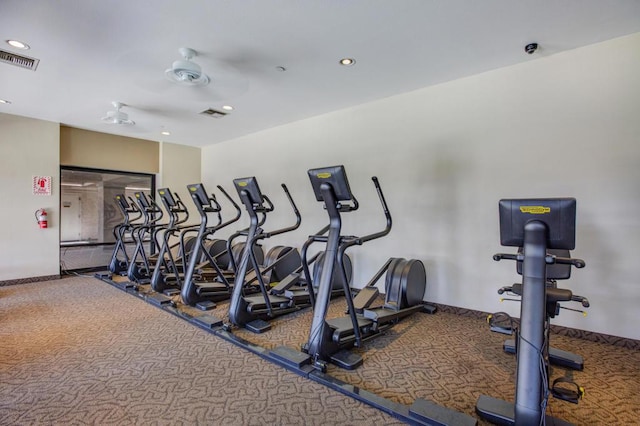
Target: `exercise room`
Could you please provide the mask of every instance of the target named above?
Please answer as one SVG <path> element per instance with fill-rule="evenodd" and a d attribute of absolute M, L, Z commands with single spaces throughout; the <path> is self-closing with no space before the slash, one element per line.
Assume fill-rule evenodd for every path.
<path fill-rule="evenodd" d="M 85 2 L 3 1 L 0 16 L 0 171 L 3 200 L 0 216 L 0 424 L 423 425 L 600 425 L 636 423 L 640 406 L 640 332 L 637 327 L 640 292 L 635 264 L 640 248 L 640 119 L 640 3 L 632 0 L 457 1 L 185 0 Z"/>

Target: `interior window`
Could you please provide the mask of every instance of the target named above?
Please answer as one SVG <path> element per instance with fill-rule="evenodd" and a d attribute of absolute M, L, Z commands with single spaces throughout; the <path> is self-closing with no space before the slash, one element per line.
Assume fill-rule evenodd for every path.
<path fill-rule="evenodd" d="M 115 239 L 113 232 L 114 227 L 123 220 L 122 215 L 115 202 L 115 196 L 119 194 L 134 197 L 135 192 L 142 191 L 152 196 L 155 189 L 155 175 L 148 174 L 66 167 L 61 167 L 60 192 L 60 243 L 61 273 L 82 270 L 96 270 L 106 268 L 109 262 L 114 247 Z"/>

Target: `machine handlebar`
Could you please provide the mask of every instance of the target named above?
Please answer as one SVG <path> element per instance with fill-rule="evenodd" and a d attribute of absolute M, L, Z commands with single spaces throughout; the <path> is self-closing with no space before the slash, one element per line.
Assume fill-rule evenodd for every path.
<path fill-rule="evenodd" d="M 546 264 L 568 264 L 573 266 L 577 268 L 583 268 L 586 266 L 586 262 L 581 259 L 560 257 L 553 255 L 548 254 L 545 258 Z M 498 261 L 503 260 L 513 260 L 523 262 L 526 256 L 522 253 L 513 254 L 505 253 L 498 253 L 493 255 L 493 260 Z"/>

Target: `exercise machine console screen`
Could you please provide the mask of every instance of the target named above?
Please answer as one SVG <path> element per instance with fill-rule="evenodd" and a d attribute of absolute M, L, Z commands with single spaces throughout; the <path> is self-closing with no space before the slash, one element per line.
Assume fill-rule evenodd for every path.
<path fill-rule="evenodd" d="M 572 198 L 552 198 L 548 199 L 520 199 L 500 200 L 499 205 L 501 245 L 520 247 L 524 245 L 524 232 L 526 223 L 533 220 L 546 223 L 548 230 L 547 248 L 573 250 L 575 246 L 576 212 L 576 200 Z"/>

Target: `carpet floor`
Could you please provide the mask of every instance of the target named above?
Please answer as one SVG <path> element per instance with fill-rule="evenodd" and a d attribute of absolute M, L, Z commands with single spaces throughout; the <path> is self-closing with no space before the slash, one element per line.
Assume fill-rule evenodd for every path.
<path fill-rule="evenodd" d="M 143 301 L 94 278 L 78 277 L 46 282 L 0 287 L 0 425 L 48 424 L 158 424 L 293 425 L 297 424 L 392 425 L 401 423 L 382 412 L 276 366 Z M 484 320 L 442 312 L 413 315 L 360 350 L 365 364 L 352 372 L 330 367 L 330 375 L 396 402 L 408 405 L 418 397 L 473 416 L 476 400 L 483 394 L 512 401 L 514 392 L 515 357 L 502 352 L 503 335 L 490 332 Z M 601 425 L 637 423 L 640 412 L 640 357 L 639 351 L 557 335 L 551 337 L 552 346 L 578 353 L 585 358 L 585 371 L 573 372 L 553 367 L 552 378 L 567 374 L 587 390 L 578 406 L 550 398 L 548 413 L 579 425 Z M 311 321 L 311 310 L 304 310 L 272 321 L 272 330 L 261 335 L 235 329 L 233 334 L 267 348 L 283 345 L 299 348 L 306 340 Z M 330 316 L 340 316 L 346 308 L 343 299 L 332 302 Z M 224 319 L 228 304 L 222 303 L 211 313 Z"/>

